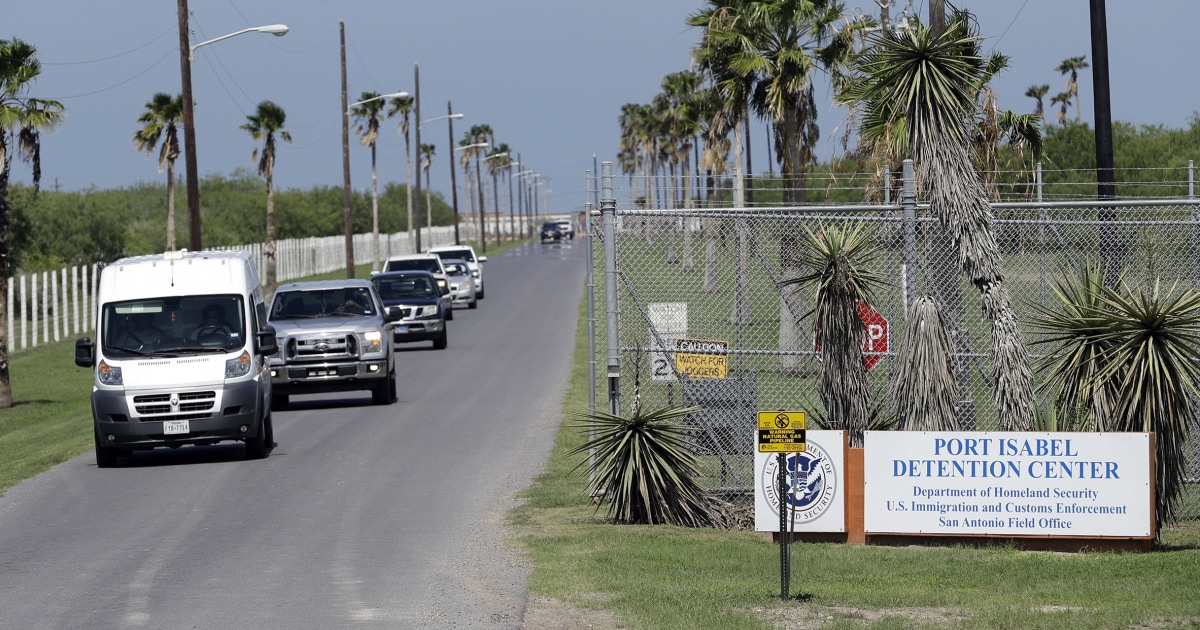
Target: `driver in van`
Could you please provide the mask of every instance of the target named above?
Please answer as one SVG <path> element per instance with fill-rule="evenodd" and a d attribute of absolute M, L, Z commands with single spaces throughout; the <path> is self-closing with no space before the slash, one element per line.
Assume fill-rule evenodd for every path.
<path fill-rule="evenodd" d="M 153 325 L 153 313 L 133 313 L 126 318 L 117 338 L 117 345 L 126 348 L 140 350 L 158 344 L 163 336 L 161 331 Z"/>
<path fill-rule="evenodd" d="M 202 321 L 190 336 L 198 341 L 218 339 L 223 341 L 229 339 L 232 333 L 232 329 L 225 320 L 224 307 L 218 303 L 209 303 L 202 311 Z"/>

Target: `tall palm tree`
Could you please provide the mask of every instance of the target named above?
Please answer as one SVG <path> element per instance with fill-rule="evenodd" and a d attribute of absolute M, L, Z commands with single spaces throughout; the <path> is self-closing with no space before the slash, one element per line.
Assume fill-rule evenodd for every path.
<path fill-rule="evenodd" d="M 428 231 L 432 229 L 432 210 L 431 195 L 430 172 L 433 159 L 435 157 L 436 145 L 428 143 L 422 143 L 421 148 L 422 159 L 421 168 L 425 175 L 426 183 L 425 191 L 427 196 L 425 206 L 427 210 L 426 225 Z M 430 231 L 430 241 L 432 244 L 432 232 Z"/>
<path fill-rule="evenodd" d="M 776 130 L 785 202 L 796 206 L 806 201 L 804 178 L 807 169 L 814 160 L 813 148 L 820 138 L 814 94 L 814 79 L 819 72 L 829 75 L 838 86 L 855 55 L 854 42 L 859 33 L 873 24 L 873 20 L 847 20 L 841 0 L 708 0 L 706 7 L 688 18 L 689 25 L 705 28 L 701 43 L 693 53 L 702 67 L 707 67 L 729 96 L 748 96 L 757 114 L 770 119 Z M 802 346 L 798 315 L 804 311 L 798 292 L 780 296 L 779 349 L 799 350 Z M 792 279 L 802 273 L 796 255 L 802 244 L 803 231 L 798 220 L 789 220 L 783 225 L 780 243 L 781 276 Z M 780 359 L 780 369 L 789 373 L 800 370 L 800 353 L 788 354 Z"/>
<path fill-rule="evenodd" d="M 662 80 L 662 90 L 667 102 L 667 110 L 665 120 L 665 128 L 667 132 L 667 141 L 673 144 L 672 156 L 680 168 L 679 180 L 672 187 L 681 189 L 682 208 L 692 208 L 691 167 L 690 154 L 695 139 L 701 128 L 700 111 L 697 93 L 703 81 L 701 75 L 691 70 L 669 74 Z M 691 248 L 691 237 L 690 220 L 684 224 L 684 239 L 681 271 L 688 273 L 695 270 L 694 258 Z"/>
<path fill-rule="evenodd" d="M 1067 117 L 1067 112 L 1072 100 L 1072 96 L 1070 92 L 1061 92 L 1052 97 L 1051 102 L 1052 106 L 1056 104 L 1061 106 L 1059 111 L 1056 115 L 1056 121 L 1061 125 L 1065 124 Z"/>
<path fill-rule="evenodd" d="M 410 247 L 415 246 L 413 230 L 414 226 L 412 214 L 413 201 L 412 196 L 412 156 L 410 138 L 411 128 L 409 118 L 413 112 L 415 102 L 413 96 L 404 96 L 390 99 L 387 117 L 399 116 L 400 120 L 397 131 L 404 136 L 405 142 L 406 176 L 406 205 L 407 229 Z"/>
<path fill-rule="evenodd" d="M 15 147 L 18 157 L 31 165 L 35 193 L 40 190 L 40 131 L 56 128 L 63 121 L 66 109 L 57 101 L 30 97 L 26 93 L 40 74 L 40 63 L 37 58 L 35 47 L 14 37 L 10 40 L 0 40 L 0 408 L 12 408 L 13 402 L 10 382 L 7 339 L 8 317 L 8 277 L 10 273 L 10 241 L 12 230 L 12 215 L 8 200 L 8 185 L 11 169 L 11 152 Z"/>
<path fill-rule="evenodd" d="M 492 183 L 495 213 L 494 225 L 496 242 L 498 247 L 501 239 L 501 222 L 499 208 L 499 193 L 498 178 L 503 172 L 511 170 L 512 154 L 507 143 L 499 143 L 489 154 L 496 157 L 487 160 L 488 170 L 492 178 Z"/>
<path fill-rule="evenodd" d="M 938 32 L 914 19 L 910 28 L 897 31 L 877 31 L 868 36 L 870 46 L 857 66 L 855 78 L 844 92 L 844 99 L 857 105 L 863 113 L 860 134 L 869 140 L 899 146 L 912 153 L 921 171 L 921 183 L 936 215 L 956 246 L 958 261 L 967 278 L 981 294 L 983 311 L 991 323 L 993 401 L 997 405 L 1000 429 L 1026 431 L 1035 425 L 1035 409 L 1028 355 L 1006 287 L 1000 249 L 991 227 L 992 215 L 980 177 L 974 168 L 967 122 L 976 108 L 976 88 L 995 63 L 981 56 L 979 36 L 972 30 L 973 16 L 958 9 L 945 29 Z"/>
<path fill-rule="evenodd" d="M 1044 103 L 1043 99 L 1049 89 L 1049 85 L 1043 84 L 1041 85 L 1034 85 L 1029 87 L 1024 95 L 1035 99 L 1036 103 L 1035 113 L 1040 117 L 1044 119 Z"/>
<path fill-rule="evenodd" d="M 379 271 L 381 258 L 379 223 L 376 161 L 377 153 L 377 143 L 380 126 L 385 117 L 383 110 L 386 105 L 377 92 L 361 92 L 358 104 L 351 109 L 351 114 L 355 120 L 356 127 L 355 131 L 360 137 L 360 144 L 370 148 L 371 158 L 372 213 L 373 220 L 372 227 L 373 246 L 372 271 Z"/>
<path fill-rule="evenodd" d="M 167 186 L 168 206 L 166 233 L 166 250 L 176 250 L 175 217 L 175 190 L 174 163 L 180 153 L 180 146 L 178 129 L 183 117 L 183 104 L 181 95 L 173 96 L 161 92 L 155 94 L 150 101 L 145 104 L 146 109 L 136 121 L 144 126 L 135 132 L 133 138 L 134 146 L 148 157 L 159 147 L 158 168 L 160 174 L 166 167 L 168 178 Z"/>
<path fill-rule="evenodd" d="M 1085 56 L 1076 56 L 1064 60 L 1057 66 L 1053 69 L 1067 77 L 1065 84 L 1067 91 L 1075 102 L 1077 110 L 1077 122 L 1081 120 L 1081 108 L 1079 100 L 1078 87 L 1078 72 L 1089 67 Z"/>
<path fill-rule="evenodd" d="M 486 227 L 485 222 L 486 210 L 483 192 L 483 183 L 481 173 L 481 164 L 486 153 L 486 147 L 473 147 L 465 149 L 463 159 L 468 160 L 474 157 L 476 169 L 475 178 L 478 203 L 478 222 L 479 230 L 478 237 L 482 252 L 486 252 Z M 477 144 L 490 143 L 490 138 L 493 134 L 491 127 L 485 124 L 478 124 L 473 126 L 467 131 L 463 146 Z"/>
<path fill-rule="evenodd" d="M 246 116 L 247 122 L 239 127 L 249 133 L 253 141 L 262 143 L 261 148 L 256 144 L 252 154 L 252 161 L 257 161 L 257 173 L 265 179 L 267 192 L 266 225 L 266 234 L 264 242 L 264 249 L 267 262 L 266 267 L 266 285 L 269 291 L 273 291 L 276 284 L 276 256 L 273 175 L 276 153 L 276 137 L 291 143 L 291 134 L 283 128 L 286 120 L 285 111 L 275 103 L 266 100 L 259 103 L 254 114 Z"/>

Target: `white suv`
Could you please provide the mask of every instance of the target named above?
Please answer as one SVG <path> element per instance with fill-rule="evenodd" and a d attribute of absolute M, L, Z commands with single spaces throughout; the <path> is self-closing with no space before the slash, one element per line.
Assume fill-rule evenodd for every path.
<path fill-rule="evenodd" d="M 476 299 L 484 299 L 484 288 L 482 263 L 487 261 L 487 256 L 476 256 L 473 246 L 467 245 L 453 245 L 429 248 L 429 253 L 435 254 L 443 260 L 454 259 L 461 259 L 465 261 L 470 269 L 474 278 L 476 286 Z"/>

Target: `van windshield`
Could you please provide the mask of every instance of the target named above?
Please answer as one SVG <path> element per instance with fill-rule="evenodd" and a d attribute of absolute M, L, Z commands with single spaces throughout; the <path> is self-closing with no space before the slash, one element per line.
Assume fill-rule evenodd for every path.
<path fill-rule="evenodd" d="M 232 352 L 246 346 L 246 326 L 242 296 L 235 294 L 221 295 L 199 295 L 160 297 L 107 303 L 102 306 L 101 343 L 105 356 L 113 358 L 129 358 L 141 356 L 178 356 L 192 354 Z"/>

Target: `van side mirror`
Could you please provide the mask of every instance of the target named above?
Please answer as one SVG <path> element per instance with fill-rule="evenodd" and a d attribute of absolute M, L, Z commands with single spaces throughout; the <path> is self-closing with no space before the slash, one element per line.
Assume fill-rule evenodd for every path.
<path fill-rule="evenodd" d="M 94 366 L 95 349 L 92 340 L 88 337 L 84 337 L 77 340 L 75 346 L 75 364 L 80 367 L 90 368 Z"/>
<path fill-rule="evenodd" d="M 256 344 L 258 353 L 265 355 L 275 355 L 278 351 L 278 345 L 275 328 L 269 326 L 265 326 L 256 333 Z"/>

